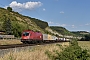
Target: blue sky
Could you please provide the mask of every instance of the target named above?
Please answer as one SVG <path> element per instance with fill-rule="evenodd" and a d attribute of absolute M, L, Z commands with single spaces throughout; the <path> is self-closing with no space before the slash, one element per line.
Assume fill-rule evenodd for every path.
<path fill-rule="evenodd" d="M 48 22 L 49 26 L 60 26 L 64 27 L 70 31 L 89 31 L 90 33 L 90 0 L 1 0 L 0 3 L 0 7 L 6 8 L 8 6 L 12 7 L 14 11 L 16 11 L 23 15 L 29 16 L 35 18 Z"/>

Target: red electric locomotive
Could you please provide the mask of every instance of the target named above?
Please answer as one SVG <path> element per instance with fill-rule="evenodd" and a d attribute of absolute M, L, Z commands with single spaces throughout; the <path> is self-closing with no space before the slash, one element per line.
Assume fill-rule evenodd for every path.
<path fill-rule="evenodd" d="M 27 31 L 23 31 L 21 38 L 21 42 L 25 43 L 30 42 L 28 43 L 35 42 L 43 41 L 43 37 L 42 33 L 38 32 L 35 32 L 31 30 L 25 30 Z"/>

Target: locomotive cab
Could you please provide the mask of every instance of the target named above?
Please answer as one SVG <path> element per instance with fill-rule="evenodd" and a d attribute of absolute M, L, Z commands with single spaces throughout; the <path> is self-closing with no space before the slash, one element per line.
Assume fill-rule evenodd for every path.
<path fill-rule="evenodd" d="M 29 39 L 30 37 L 30 33 L 28 32 L 23 32 L 22 35 L 22 39 Z"/>
<path fill-rule="evenodd" d="M 33 42 L 42 41 L 43 40 L 43 36 L 42 33 L 38 32 L 35 32 L 31 30 L 27 30 L 23 32 L 21 38 L 21 42 L 24 42 L 22 43 L 27 42 Z"/>

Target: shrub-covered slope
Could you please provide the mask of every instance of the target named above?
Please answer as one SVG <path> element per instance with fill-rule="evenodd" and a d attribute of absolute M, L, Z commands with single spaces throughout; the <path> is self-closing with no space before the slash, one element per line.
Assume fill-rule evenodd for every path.
<path fill-rule="evenodd" d="M 39 31 L 43 33 L 45 33 L 44 30 L 48 25 L 48 23 L 40 20 L 38 19 L 33 18 L 26 16 L 24 16 L 20 14 L 18 12 L 10 11 L 6 10 L 8 9 L 0 8 L 0 31 L 4 31 L 6 29 L 3 28 L 4 24 L 3 24 L 5 20 L 8 20 L 8 18 L 11 22 L 11 27 L 12 25 L 11 31 L 12 29 L 12 35 L 13 33 L 16 37 L 21 36 L 22 31 L 24 30 L 31 29 L 29 30 Z M 38 25 L 38 23 L 39 23 L 39 24 Z"/>

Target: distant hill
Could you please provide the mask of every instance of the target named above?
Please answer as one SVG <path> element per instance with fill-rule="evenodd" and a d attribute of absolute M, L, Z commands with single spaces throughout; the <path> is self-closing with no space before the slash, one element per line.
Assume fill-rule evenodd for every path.
<path fill-rule="evenodd" d="M 72 33 L 78 35 L 79 36 L 83 36 L 89 34 L 90 34 L 89 32 L 85 31 L 72 31 Z"/>
<path fill-rule="evenodd" d="M 66 28 L 58 26 L 50 26 L 51 29 L 54 30 L 63 35 L 75 35 L 66 29 Z"/>

